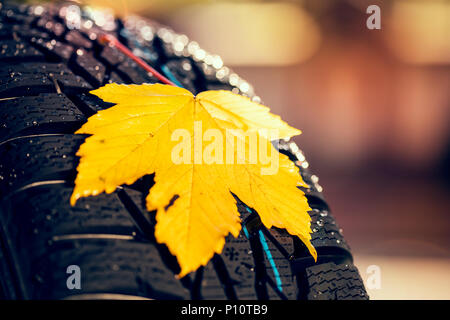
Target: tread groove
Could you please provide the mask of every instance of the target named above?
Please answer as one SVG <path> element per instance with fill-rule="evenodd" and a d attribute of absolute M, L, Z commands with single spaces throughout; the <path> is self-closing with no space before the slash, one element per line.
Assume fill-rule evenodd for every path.
<path fill-rule="evenodd" d="M 237 300 L 237 296 L 233 285 L 233 281 L 230 277 L 229 273 L 225 264 L 223 260 L 219 255 L 215 254 L 213 258 L 212 257 L 212 262 L 215 270 L 222 285 L 227 298 L 230 300 Z"/>
<path fill-rule="evenodd" d="M 117 193 L 118 197 L 125 207 L 141 231 L 142 235 L 152 243 L 157 249 L 163 261 L 166 265 L 174 274 L 178 274 L 181 270 L 175 257 L 171 254 L 166 246 L 162 244 L 157 243 L 154 234 L 154 227 L 148 220 L 131 198 L 123 188 L 119 188 Z M 189 289 L 193 286 L 191 280 L 187 275 L 180 280 L 185 287 Z"/>
<path fill-rule="evenodd" d="M 257 296 L 259 300 L 268 300 L 269 297 L 267 289 L 266 281 L 267 277 L 267 273 L 264 261 L 264 254 L 262 246 L 258 239 L 255 235 L 251 234 L 249 240 L 251 248 L 253 255 L 255 267 L 255 288 Z"/>

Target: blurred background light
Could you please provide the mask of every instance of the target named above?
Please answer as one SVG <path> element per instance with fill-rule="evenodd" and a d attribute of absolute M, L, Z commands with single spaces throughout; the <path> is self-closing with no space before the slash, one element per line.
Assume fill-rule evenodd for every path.
<path fill-rule="evenodd" d="M 403 0 L 394 2 L 392 10 L 390 14 L 389 21 L 391 31 L 386 34 L 389 45 L 397 57 L 406 62 L 416 64 L 437 64 L 441 63 L 450 64 L 450 1 L 433 0 L 423 1 L 407 1 Z"/>
<path fill-rule="evenodd" d="M 181 30 L 189 36 L 199 42 L 206 51 L 218 53 L 228 65 L 265 66 L 292 65 L 307 60 L 317 51 L 320 41 L 320 31 L 312 16 L 299 7 L 289 3 L 277 3 L 273 2 L 265 3 L 235 2 L 225 3 L 220 2 L 203 5 L 194 5 L 185 7 L 170 16 L 169 22 L 177 30 Z"/>

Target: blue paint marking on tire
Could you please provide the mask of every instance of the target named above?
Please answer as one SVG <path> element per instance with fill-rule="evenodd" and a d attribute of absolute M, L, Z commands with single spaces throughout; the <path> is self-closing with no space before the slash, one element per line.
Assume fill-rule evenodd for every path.
<path fill-rule="evenodd" d="M 277 287 L 280 292 L 282 292 L 282 283 L 280 275 L 268 246 L 267 242 L 262 231 L 263 230 L 259 230 L 259 239 L 263 248 L 264 251 L 271 266 L 274 274 Z M 244 233 L 247 238 L 251 237 L 250 236 L 248 231 L 245 225 L 244 224 L 243 229 Z M 247 207 L 246 206 L 246 210 L 250 213 L 252 213 L 251 209 Z"/>
<path fill-rule="evenodd" d="M 140 54 L 135 54 L 142 57 L 141 58 L 154 62 L 158 59 L 156 54 L 149 51 L 148 48 L 144 47 L 135 39 L 133 39 L 133 44 L 141 51 Z M 173 74 L 167 66 L 168 65 L 161 65 L 161 70 L 167 78 L 179 87 L 183 88 L 182 84 L 179 81 Z M 130 39 L 129 34 L 125 29 L 121 31 L 121 35 L 127 38 L 128 39 Z"/>
<path fill-rule="evenodd" d="M 276 282 L 278 288 L 281 293 L 282 291 L 282 282 L 277 268 L 272 256 L 265 238 L 262 231 L 263 230 L 259 230 L 259 235 L 260 241 L 262 245 L 270 264 L 272 267 Z"/>
<path fill-rule="evenodd" d="M 247 229 L 246 226 L 243 226 L 244 233 L 247 238 L 249 238 L 250 237 Z"/>
<path fill-rule="evenodd" d="M 168 65 L 163 65 L 162 64 L 161 69 L 168 79 L 172 81 L 174 83 L 179 87 L 183 88 L 182 84 L 178 81 L 178 80 L 173 74 L 167 66 Z"/>

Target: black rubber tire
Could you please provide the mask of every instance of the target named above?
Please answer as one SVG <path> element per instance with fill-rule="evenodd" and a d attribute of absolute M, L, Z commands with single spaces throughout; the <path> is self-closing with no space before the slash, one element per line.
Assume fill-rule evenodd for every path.
<path fill-rule="evenodd" d="M 99 299 L 105 298 L 202 299 L 368 299 L 359 272 L 352 263 L 351 253 L 322 196 L 316 178 L 307 169 L 302 155 L 293 143 L 282 141 L 280 150 L 296 162 L 305 180 L 312 188 L 305 190 L 312 208 L 313 244 L 317 249 L 319 258 L 315 264 L 302 243 L 280 229 L 264 229 L 255 212 L 249 213 L 243 203 L 238 203 L 243 223 L 249 231 L 249 240 L 243 233 L 237 238 L 229 236 L 222 254 L 216 256 L 204 267 L 180 280 L 173 276 L 180 270 L 177 262 L 165 245 L 156 244 L 153 233 L 154 213 L 145 211 L 143 200 L 153 182 L 152 176 L 146 176 L 131 186 L 122 186 L 115 193 L 80 199 L 73 208 L 69 203 L 78 160 L 74 153 L 86 137 L 72 134 L 92 115 L 110 106 L 87 92 L 109 82 L 130 83 L 157 82 L 116 49 L 101 45 L 95 40 L 101 29 L 84 16 L 81 29 L 70 29 L 61 15 L 66 4 L 31 7 L 23 5 L 3 4 L 0 10 L 0 285 L 0 298 L 7 299 Z M 194 92 L 218 88 L 240 91 L 208 71 L 208 65 L 189 56 L 178 56 L 161 36 L 161 27 L 148 20 L 133 21 L 138 27 L 125 28 L 122 20 L 114 20 L 115 28 L 109 31 L 132 49 L 138 43 L 157 56 L 148 62 L 160 71 L 165 66 L 185 87 Z M 69 290 L 66 285 L 68 265 L 78 265 L 81 270 L 81 289 Z M 151 25 L 156 32 L 153 39 L 143 41 L 138 32 L 145 25 Z"/>

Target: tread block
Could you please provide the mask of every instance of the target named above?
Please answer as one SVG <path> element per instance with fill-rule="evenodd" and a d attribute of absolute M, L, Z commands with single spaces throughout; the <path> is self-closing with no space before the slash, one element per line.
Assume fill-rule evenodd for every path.
<path fill-rule="evenodd" d="M 11 31 L 6 29 L 1 26 L 1 22 L 0 25 L 0 38 L 2 41 L 6 39 L 12 39 L 13 37 L 11 33 Z"/>
<path fill-rule="evenodd" d="M 73 189 L 71 185 L 59 184 L 43 185 L 21 191 L 0 202 L 1 210 L 1 220 L 10 238 L 18 251 L 27 250 L 35 254 L 42 254 L 47 250 L 47 246 L 60 237 L 66 235 L 92 235 L 99 234 L 132 236 L 135 231 L 135 225 L 130 216 L 115 194 L 101 194 L 95 199 L 91 197 L 79 199 L 75 206 L 69 206 L 69 200 Z M 13 227 L 20 226 L 20 228 Z"/>
<path fill-rule="evenodd" d="M 136 63 L 116 49 L 109 46 L 105 46 L 101 52 L 100 57 L 109 63 L 112 67 L 111 69 L 112 71 L 109 78 L 109 82 L 122 83 L 134 83 L 138 84 L 143 83 L 155 83 L 156 79 L 151 75 L 148 74 L 143 70 L 135 64 Z"/>
<path fill-rule="evenodd" d="M 115 48 L 113 48 L 109 46 L 105 46 L 101 52 L 100 57 L 112 65 L 116 65 L 121 63 L 125 61 L 127 57 Z"/>
<path fill-rule="evenodd" d="M 95 81 L 100 85 L 104 82 L 106 67 L 95 58 L 92 53 L 81 49 L 77 50 L 76 62 L 78 66 L 82 68 L 87 77 L 91 78 Z"/>
<path fill-rule="evenodd" d="M 20 38 L 26 38 L 30 40 L 33 44 L 39 40 L 43 42 L 52 38 L 50 34 L 47 32 L 37 29 L 30 27 L 26 27 L 15 25 L 13 26 L 12 27 L 12 31 L 16 31 Z"/>
<path fill-rule="evenodd" d="M 41 50 L 49 52 L 63 60 L 68 61 L 71 57 L 74 51 L 74 49 L 71 45 L 64 43 L 58 41 L 54 39 L 49 39 L 45 40 L 39 39 L 34 41 L 35 44 L 41 48 Z"/>
<path fill-rule="evenodd" d="M 350 248 L 344 239 L 342 232 L 332 215 L 327 210 L 323 209 L 318 209 L 314 208 L 313 210 L 309 212 L 311 217 L 311 228 L 314 233 L 311 234 L 312 238 L 311 242 L 315 248 L 332 247 L 337 247 L 342 249 L 346 251 L 350 254 Z"/>
<path fill-rule="evenodd" d="M 48 15 L 44 15 L 37 20 L 36 25 L 39 27 L 44 28 L 49 31 L 54 35 L 58 37 L 62 36 L 66 29 L 66 27 L 62 24 L 58 22 L 54 21 L 52 17 Z"/>
<path fill-rule="evenodd" d="M 228 270 L 229 275 L 234 285 L 236 293 L 238 299 L 256 299 L 255 284 L 254 259 L 249 243 L 242 230 L 237 239 L 230 235 L 227 236 L 225 245 L 221 256 Z"/>
<path fill-rule="evenodd" d="M 18 6 L 14 4 L 10 3 L 8 4 L 4 4 L 4 6 L 2 2 L 2 10 L 0 11 L 0 15 L 4 21 L 12 21 L 22 23 L 26 25 L 28 25 L 32 23 L 36 18 L 35 16 L 29 14 L 25 11 L 23 10 L 23 6 Z"/>
<path fill-rule="evenodd" d="M 227 296 L 226 296 L 224 287 L 218 278 L 217 274 L 211 261 L 203 268 L 203 274 L 201 284 L 201 295 L 203 299 L 220 300 L 227 300 Z"/>
<path fill-rule="evenodd" d="M 72 102 L 63 94 L 50 93 L 48 94 L 41 94 L 37 96 L 24 97 L 8 100 L 0 101 L 0 142 L 19 135 L 28 135 L 38 133 L 42 130 L 46 133 L 52 133 L 48 126 L 52 126 L 56 130 L 69 132 L 73 132 L 86 120 L 84 116 Z"/>
<path fill-rule="evenodd" d="M 25 260 L 20 265 L 28 264 L 29 268 L 23 276 L 30 285 L 29 292 L 30 298 L 43 299 L 58 299 L 67 297 L 74 294 L 93 293 L 115 293 L 146 297 L 153 299 L 189 299 L 189 293 L 164 265 L 159 256 L 157 249 L 149 243 L 123 240 L 101 239 L 96 240 L 88 239 L 70 241 L 60 241 L 50 246 L 46 252 L 38 257 L 30 252 L 28 256 L 24 255 Z M 81 290 L 69 290 L 66 285 L 68 275 L 66 271 L 69 265 L 76 265 L 80 267 L 81 273 Z"/>
<path fill-rule="evenodd" d="M 26 40 L 22 38 L 30 39 L 30 40 L 34 38 L 35 42 L 37 38 L 44 39 L 50 39 L 50 35 L 46 32 L 40 30 L 26 25 L 22 25 L 12 24 L 5 22 L 4 24 L 3 21 L 0 25 L 0 33 L 2 33 L 2 39 L 8 39 L 13 40 L 16 38 L 20 39 L 21 42 Z M 13 33 L 15 33 L 15 38 L 13 34 Z"/>
<path fill-rule="evenodd" d="M 254 260 L 249 243 L 242 231 L 238 238 L 234 238 L 232 235 L 227 236 L 225 245 L 221 255 L 226 267 L 230 280 L 238 299 L 256 299 L 255 286 Z M 201 286 L 201 294 L 204 299 L 227 299 L 225 292 L 225 284 L 220 281 L 212 261 L 210 261 L 204 268 L 203 280 Z"/>
<path fill-rule="evenodd" d="M 307 280 L 309 287 L 308 300 L 367 300 L 368 296 L 365 290 L 363 282 L 356 267 L 348 264 L 337 265 L 333 263 L 328 263 L 310 267 L 306 269 Z"/>
<path fill-rule="evenodd" d="M 2 15 L 11 16 L 15 14 L 26 14 L 29 8 L 29 6 L 22 4 L 18 5 L 17 3 L 5 2 L 6 3 L 2 3 Z M 8 11 L 11 11 L 11 14 L 8 13 Z"/>
<path fill-rule="evenodd" d="M 44 59 L 43 53 L 30 46 L 25 42 L 21 40 L 20 41 L 14 40 L 3 40 L 0 46 L 0 61 L 4 61 L 15 60 L 20 61 L 32 59 Z"/>
<path fill-rule="evenodd" d="M 89 40 L 82 35 L 79 31 L 75 30 L 70 30 L 72 31 L 67 32 L 65 36 L 65 40 L 71 44 L 76 47 L 82 47 L 87 49 L 91 49 L 93 46 L 92 41 Z"/>
<path fill-rule="evenodd" d="M 108 83 L 115 83 L 122 84 L 126 84 L 127 82 L 120 77 L 115 71 L 111 72 L 108 79 Z"/>
<path fill-rule="evenodd" d="M 56 92 L 57 90 L 52 79 L 53 77 L 61 87 L 64 92 L 79 92 L 81 89 L 86 91 L 92 88 L 87 82 L 80 77 L 73 74 L 65 65 L 58 63 L 22 63 L 15 65 L 0 65 L 0 97 L 26 96 L 31 95 L 37 95 L 46 92 Z"/>
<path fill-rule="evenodd" d="M 50 50 L 54 53 L 59 56 L 65 60 L 69 60 L 74 49 L 73 48 L 73 47 L 67 44 L 64 44 L 60 42 L 56 42 L 56 44 L 52 45 L 52 43 L 50 41 L 51 47 L 48 49 Z"/>
<path fill-rule="evenodd" d="M 116 69 L 123 74 L 127 75 L 130 79 L 132 83 L 136 84 L 149 83 L 157 83 L 156 79 L 152 76 L 148 74 L 144 70 L 137 66 L 135 62 L 133 62 L 128 59 L 125 60 L 125 61 L 117 66 Z"/>
<path fill-rule="evenodd" d="M 66 180 L 73 181 L 76 172 L 75 169 L 79 160 L 74 155 L 85 138 L 85 135 L 57 134 L 46 136 L 26 137 L 8 141 L 0 146 L 0 199 L 20 188 L 32 183 L 51 180 Z"/>

